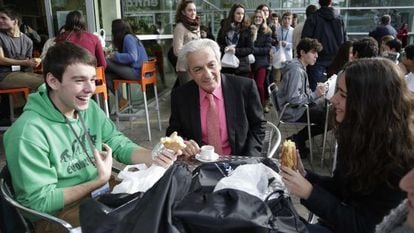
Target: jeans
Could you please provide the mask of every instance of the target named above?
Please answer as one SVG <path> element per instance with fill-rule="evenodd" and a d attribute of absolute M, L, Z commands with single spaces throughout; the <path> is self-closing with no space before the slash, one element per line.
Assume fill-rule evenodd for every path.
<path fill-rule="evenodd" d="M 109 59 L 107 59 L 107 66 L 105 72 L 106 84 L 108 89 L 113 93 L 115 93 L 114 90 L 113 80 L 116 79 L 134 80 L 138 80 L 142 79 L 140 74 L 136 74 L 134 70 L 131 66 L 117 63 Z"/>

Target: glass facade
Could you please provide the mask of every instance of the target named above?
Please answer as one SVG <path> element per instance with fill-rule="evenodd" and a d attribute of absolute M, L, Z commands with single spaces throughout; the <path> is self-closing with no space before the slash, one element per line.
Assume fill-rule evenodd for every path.
<path fill-rule="evenodd" d="M 150 0 L 146 1 L 138 0 L 121 0 L 122 17 L 128 19 L 137 35 L 143 40 L 148 50 L 150 56 L 156 57 L 162 64 L 161 77 L 162 82 L 168 86 L 171 85 L 171 80 L 165 80 L 165 77 L 174 77 L 173 72 L 174 68 L 169 63 L 166 55 L 171 46 L 176 7 L 179 0 Z M 377 26 L 382 15 L 387 14 L 391 15 L 392 19 L 392 24 L 397 30 L 404 22 L 409 24 L 410 41 L 413 41 L 414 17 L 414 2 L 411 0 L 346 0 L 338 1 L 334 0 L 334 8 L 338 10 L 343 17 L 348 35 L 352 39 L 365 36 Z M 195 0 L 197 8 L 197 13 L 200 17 L 203 25 L 210 26 L 215 37 L 220 27 L 220 21 L 227 16 L 229 9 L 236 2 L 232 0 L 213 1 L 209 0 Z M 318 0 L 273 0 L 269 1 L 253 0 L 242 0 L 237 2 L 244 4 L 247 10 L 247 14 L 251 15 L 257 6 L 261 4 L 266 4 L 270 6 L 273 12 L 281 14 L 286 11 L 291 11 L 298 14 L 299 22 L 305 20 L 305 9 L 308 5 L 313 4 L 319 7 Z M 164 39 L 157 39 L 160 35 L 164 35 Z"/>
<path fill-rule="evenodd" d="M 334 1 L 334 6 L 340 13 L 343 16 L 347 30 L 350 36 L 357 36 L 366 35 L 378 25 L 380 17 L 385 14 L 391 15 L 392 19 L 392 25 L 397 29 L 404 23 L 408 23 L 411 36 L 414 28 L 414 2 L 411 0 L 344 0 L 340 1 Z M 178 1 L 174 0 L 160 1 L 162 0 L 151 0 L 147 1 L 137 0 L 121 0 L 122 10 L 123 16 L 128 18 L 135 24 L 138 29 L 139 34 L 147 30 L 142 27 L 147 27 L 162 28 L 162 34 L 171 34 L 173 29 L 175 10 Z M 220 20 L 226 17 L 229 9 L 234 2 L 229 0 L 214 1 L 204 0 L 196 0 L 198 14 L 201 18 L 202 23 L 212 28 L 213 34 L 216 34 L 220 26 Z M 305 19 L 305 9 L 309 4 L 319 5 L 317 0 L 273 0 L 269 1 L 251 0 L 238 1 L 246 6 L 248 14 L 251 14 L 259 4 L 268 4 L 274 12 L 281 13 L 285 11 L 291 11 L 298 14 L 300 22 Z"/>

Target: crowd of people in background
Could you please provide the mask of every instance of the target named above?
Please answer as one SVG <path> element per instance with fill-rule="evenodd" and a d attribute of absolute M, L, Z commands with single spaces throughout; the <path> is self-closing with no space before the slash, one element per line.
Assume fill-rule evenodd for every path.
<path fill-rule="evenodd" d="M 335 95 L 329 100 L 333 107 L 334 123 L 328 125 L 334 129 L 338 147 L 336 170 L 332 177 L 322 177 L 301 167 L 296 171 L 282 167 L 281 174 L 290 192 L 300 197 L 303 205 L 321 218 L 318 224 L 307 224 L 309 232 L 376 232 L 413 232 L 414 226 L 413 196 L 414 142 L 414 45 L 409 42 L 407 22 L 396 30 L 391 24 L 391 16 L 386 14 L 381 17 L 381 24 L 359 40 L 349 40 L 343 19 L 333 7 L 333 0 L 319 0 L 320 7 L 309 5 L 306 9 L 306 19 L 300 23 L 297 14 L 289 11 L 276 13 L 266 4 L 259 5 L 250 15 L 243 4 L 234 3 L 222 22 L 215 39 L 210 27 L 197 16 L 196 0 L 181 0 L 176 9 L 172 47 L 167 56 L 173 64 L 177 80 L 171 95 L 171 113 L 167 135 L 176 132 L 186 138 L 187 149 L 181 151 L 186 156 L 196 156 L 202 145 L 213 144 L 221 154 L 259 156 L 264 136 L 264 114 L 277 107 L 282 108 L 287 103 L 291 104 L 282 120 L 294 122 L 306 122 L 309 116 L 312 123 L 311 136 L 321 134 L 325 125 L 327 81 L 332 75 L 337 77 Z M 64 72 L 80 67 L 82 75 L 91 81 L 94 66 L 104 66 L 109 92 L 114 92 L 112 80 L 116 78 L 136 80 L 141 78 L 141 67 L 149 58 L 145 47 L 124 19 L 112 20 L 112 42 L 115 52 L 106 55 L 99 39 L 87 30 L 85 20 L 80 11 L 72 11 L 67 16 L 65 24 L 44 48 L 44 52 L 40 59 L 33 57 L 33 40 L 39 39 L 30 27 L 21 25 L 19 15 L 13 9 L 0 8 L 0 88 L 28 87 L 34 93 L 46 81 L 46 85 L 30 98 L 44 102 L 44 107 L 36 105 L 35 109 L 62 111 L 63 119 L 76 117 L 79 105 L 87 110 L 87 94 L 76 97 L 75 104 L 67 103 L 65 99 L 77 93 L 66 93 L 72 86 L 63 86 L 64 82 L 71 82 Z M 99 140 L 117 148 L 113 152 L 122 161 L 129 163 L 138 162 L 136 152 L 144 150 L 119 134 L 115 128 L 93 105 L 84 116 L 89 123 L 96 126 Z M 20 200 L 46 211 L 53 212 L 80 197 L 66 194 L 67 189 L 59 190 L 59 200 L 46 208 L 31 185 L 31 193 L 20 194 Z M 299 160 L 306 158 L 309 152 L 306 143 L 308 136 L 307 128 L 289 137 L 297 144 Z M 210 104 L 218 107 L 217 123 L 220 127 L 219 135 L 210 135 L 208 121 Z M 277 106 L 270 106 L 267 88 L 272 82 L 279 86 Z M 107 146 L 95 145 L 99 148 L 106 148 L 108 152 L 84 151 L 96 158 L 105 153 L 97 162 L 105 164 L 112 152 Z M 225 53 L 238 59 L 237 67 L 222 67 L 220 61 Z M 17 153 L 30 157 L 24 141 L 18 147 L 7 145 L 8 154 Z M 181 152 L 173 155 L 160 154 L 162 160 L 153 162 L 168 167 Z M 108 182 L 109 162 L 99 168 L 99 184 Z M 30 134 L 27 130 L 15 127 L 7 135 L 5 141 L 22 137 L 21 133 Z M 7 96 L 1 96 L 0 106 L 4 118 L 8 113 Z M 34 180 L 44 194 L 56 188 L 52 183 L 41 184 Z M 31 71 L 43 62 L 45 71 L 50 73 L 42 76 Z M 21 191 L 27 188 L 24 183 L 15 181 L 13 185 Z M 73 52 L 66 62 L 58 57 L 64 52 Z M 49 168 L 37 166 L 46 174 L 57 179 Z M 17 168 L 20 162 L 9 156 L 8 162 Z M 100 126 L 112 128 L 110 132 L 98 131 Z M 111 134 L 119 138 L 120 142 L 110 141 Z M 282 66 L 274 67 L 274 62 L 282 59 Z M 24 120 L 28 122 L 32 115 L 24 113 Z M 12 175 L 16 177 L 24 171 L 15 170 Z M 376 227 L 384 217 L 396 221 L 385 221 Z M 93 116 L 99 116 L 99 122 L 92 123 Z M 395 219 L 396 213 L 403 217 L 398 223 Z M 89 192 L 98 187 L 94 185 L 87 186 Z M 309 107 L 310 115 L 305 114 L 305 105 Z M 123 143 L 129 146 L 129 150 L 121 149 Z M 150 156 L 145 149 L 145 163 Z M 21 107 L 24 103 L 23 98 L 16 106 Z M 51 100 L 43 95 L 49 91 Z M 58 122 L 59 112 L 53 112 Z M 120 106 L 126 101 L 119 97 Z M 390 216 L 385 216 L 396 207 Z M 63 67 L 54 68 L 55 63 Z M 43 149 L 32 146 L 38 151 Z M 88 177 L 81 182 L 88 182 Z"/>

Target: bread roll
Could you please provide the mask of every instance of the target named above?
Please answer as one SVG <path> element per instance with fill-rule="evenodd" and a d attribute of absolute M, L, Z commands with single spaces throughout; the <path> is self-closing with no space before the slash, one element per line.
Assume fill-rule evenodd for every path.
<path fill-rule="evenodd" d="M 290 140 L 286 140 L 283 144 L 282 155 L 281 153 L 280 162 L 282 166 L 285 166 L 290 168 L 293 170 L 297 170 L 297 163 L 296 148 L 295 143 Z"/>
<path fill-rule="evenodd" d="M 183 138 L 177 135 L 177 132 L 173 132 L 169 137 L 162 137 L 160 141 L 166 148 L 176 152 L 179 150 L 183 149 L 187 146 L 184 143 L 184 142 Z"/>

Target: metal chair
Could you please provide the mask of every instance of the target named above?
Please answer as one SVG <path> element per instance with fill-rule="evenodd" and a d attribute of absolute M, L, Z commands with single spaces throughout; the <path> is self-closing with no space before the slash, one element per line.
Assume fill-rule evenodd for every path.
<path fill-rule="evenodd" d="M 80 227 L 75 228 L 70 224 L 63 220 L 55 217 L 51 215 L 34 210 L 23 206 L 16 201 L 15 201 L 10 187 L 5 180 L 6 179 L 0 178 L 0 194 L 2 199 L 16 211 L 27 232 L 31 233 L 34 232 L 32 225 L 24 216 L 31 216 L 51 222 L 59 225 L 69 233 L 77 233 L 81 232 Z"/>
<path fill-rule="evenodd" d="M 100 101 L 99 94 L 101 94 L 103 95 L 104 105 L 104 109 L 107 116 L 108 118 L 109 116 L 108 97 L 107 87 L 106 82 L 105 76 L 104 67 L 96 67 L 96 83 L 97 83 L 95 91 L 96 99 L 96 100 L 99 106 L 100 105 Z"/>
<path fill-rule="evenodd" d="M 139 115 L 138 112 L 134 112 L 131 103 L 131 97 L 130 84 L 138 84 L 141 86 L 141 90 L 143 94 L 144 103 L 146 118 L 147 127 L 148 135 L 148 140 L 151 141 L 151 133 L 149 115 L 148 110 L 148 106 L 146 92 L 147 86 L 152 84 L 154 89 L 156 105 L 155 110 L 156 108 L 157 113 L 159 130 L 161 131 L 161 125 L 159 103 L 158 99 L 157 86 L 157 79 L 156 63 L 157 61 L 155 59 L 144 62 L 141 68 L 141 80 L 129 80 L 117 79 L 113 80 L 116 100 L 118 100 L 118 88 L 120 84 L 126 84 L 128 89 L 128 97 L 129 105 L 126 110 L 130 110 L 132 112 L 127 113 L 119 111 L 118 101 L 115 101 L 116 115 L 116 122 L 119 126 L 119 118 L 122 117 L 136 117 Z"/>
<path fill-rule="evenodd" d="M 280 131 L 277 127 L 277 126 L 272 123 L 268 121 L 267 121 L 266 125 L 265 138 L 263 143 L 262 152 L 261 152 L 263 156 L 267 156 L 268 158 L 272 158 L 276 152 L 281 142 L 281 135 Z"/>
<path fill-rule="evenodd" d="M 8 94 L 9 96 L 9 100 L 10 118 L 10 122 L 11 122 L 15 121 L 14 110 L 14 104 L 13 99 L 15 94 L 22 92 L 23 92 L 26 100 L 29 94 L 29 88 L 25 87 L 20 87 L 22 88 L 16 88 L 0 89 L 0 94 Z M 4 131 L 8 129 L 10 127 L 6 126 L 2 126 L 4 127 L 0 127 L 0 131 Z"/>
<path fill-rule="evenodd" d="M 311 167 L 313 164 L 313 146 L 311 132 L 311 126 L 314 125 L 310 122 L 309 107 L 307 104 L 302 105 L 306 108 L 307 120 L 307 122 L 290 122 L 284 121 L 282 120 L 284 112 L 289 105 L 291 105 L 290 103 L 286 103 L 281 110 L 278 103 L 277 95 L 278 89 L 277 84 L 273 83 L 268 86 L 268 91 L 270 99 L 273 105 L 275 110 L 274 112 L 276 115 L 276 126 L 279 126 L 280 124 L 291 125 L 299 126 L 303 126 L 307 127 L 308 131 L 308 135 L 310 154 L 310 161 Z"/>

